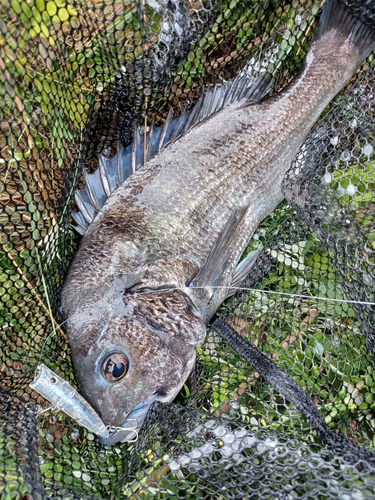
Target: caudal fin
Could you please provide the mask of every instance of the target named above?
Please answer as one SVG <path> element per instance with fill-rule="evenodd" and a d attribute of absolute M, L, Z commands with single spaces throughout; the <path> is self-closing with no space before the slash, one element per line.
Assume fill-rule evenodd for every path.
<path fill-rule="evenodd" d="M 375 47 L 375 0 L 327 0 L 323 11 L 320 20 L 315 36 L 317 38 L 332 30 L 336 30 L 343 35 L 359 49 L 359 57 L 358 66 L 362 63 Z"/>

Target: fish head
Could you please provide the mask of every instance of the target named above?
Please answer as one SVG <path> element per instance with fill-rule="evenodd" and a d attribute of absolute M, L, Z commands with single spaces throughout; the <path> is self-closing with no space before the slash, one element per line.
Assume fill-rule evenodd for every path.
<path fill-rule="evenodd" d="M 196 359 L 196 346 L 171 336 L 152 325 L 143 318 L 135 315 L 131 317 L 116 318 L 110 321 L 103 327 L 89 348 L 71 349 L 80 386 L 86 399 L 97 412 L 105 425 L 109 426 L 112 433 L 109 438 L 101 438 L 101 442 L 106 445 L 111 445 L 119 441 L 125 442 L 135 440 L 139 430 L 151 405 L 156 401 L 168 402 L 173 400 L 190 374 Z M 200 328 L 200 335 L 205 335 L 205 324 L 197 318 L 192 328 Z"/>

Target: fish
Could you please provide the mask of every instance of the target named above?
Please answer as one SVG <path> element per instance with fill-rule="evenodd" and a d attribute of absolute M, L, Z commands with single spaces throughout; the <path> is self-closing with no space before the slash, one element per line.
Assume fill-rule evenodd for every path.
<path fill-rule="evenodd" d="M 374 8 L 367 2 L 350 2 L 346 0 L 327 0 L 300 74 L 277 95 L 264 99 L 271 87 L 270 75 L 266 73 L 254 80 L 246 71 L 232 82 L 204 94 L 193 109 L 177 118 L 169 116 L 163 128 L 151 126 L 145 145 L 136 131 L 132 147 L 124 148 L 120 143 L 115 158 L 100 157 L 98 172 L 86 176 L 86 189 L 77 193 L 76 200 L 80 210 L 74 217 L 84 235 L 70 266 L 61 294 L 61 306 L 77 378 L 83 395 L 111 431 L 110 436 L 101 436 L 100 441 L 107 446 L 132 440 L 141 427 L 150 407 L 155 401 L 172 402 L 194 368 L 198 348 L 205 340 L 208 323 L 220 305 L 251 271 L 258 254 L 253 251 L 241 261 L 241 257 L 257 227 L 284 199 L 282 185 L 284 177 L 314 124 L 325 108 L 348 82 L 375 45 Z"/>

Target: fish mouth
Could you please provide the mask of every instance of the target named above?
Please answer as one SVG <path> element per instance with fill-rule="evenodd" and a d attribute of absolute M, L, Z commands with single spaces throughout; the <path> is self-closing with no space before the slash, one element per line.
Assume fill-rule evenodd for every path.
<path fill-rule="evenodd" d="M 111 434 L 107 437 L 99 436 L 100 443 L 106 446 L 110 446 L 119 442 L 123 443 L 136 441 L 138 439 L 138 435 L 149 409 L 152 403 L 144 402 L 134 408 L 127 416 L 121 426 L 113 429 L 109 428 Z"/>

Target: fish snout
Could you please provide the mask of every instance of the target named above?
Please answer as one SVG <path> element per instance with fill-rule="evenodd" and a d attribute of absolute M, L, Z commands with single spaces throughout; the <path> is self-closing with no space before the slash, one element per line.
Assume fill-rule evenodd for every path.
<path fill-rule="evenodd" d="M 109 426 L 110 433 L 109 437 L 104 437 L 100 436 L 99 440 L 103 445 L 108 446 L 114 445 L 118 442 L 133 442 L 137 440 L 139 433 L 151 404 L 147 403 L 141 403 L 130 412 L 120 426 L 117 427 L 113 426 Z"/>
<path fill-rule="evenodd" d="M 115 406 L 108 404 L 108 402 L 104 397 L 103 400 L 97 400 L 95 404 L 95 408 L 103 422 L 110 427 L 120 427 L 127 417 L 129 412 L 127 412 L 125 408 L 121 407 L 121 405 Z"/>

